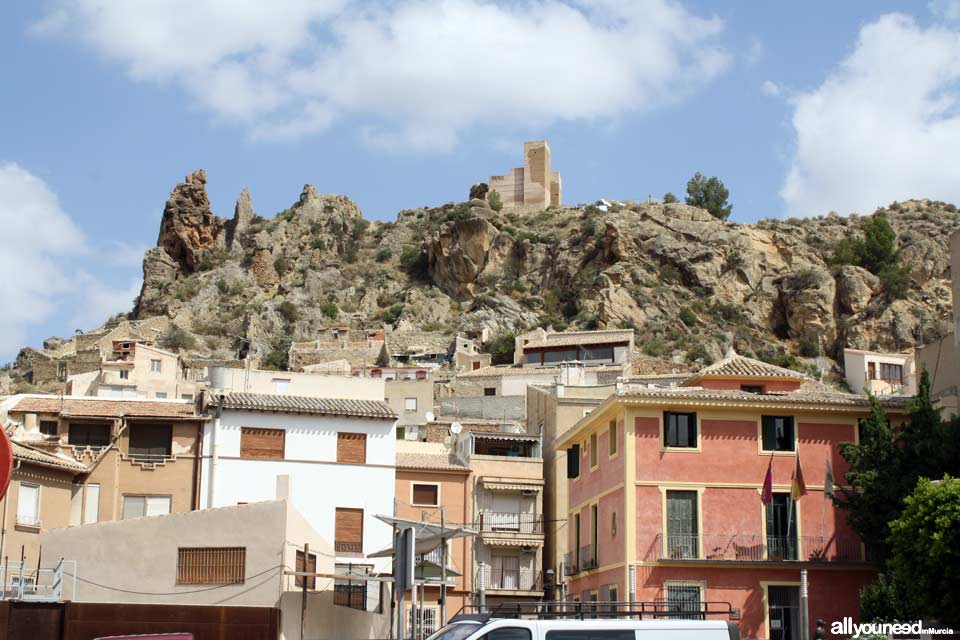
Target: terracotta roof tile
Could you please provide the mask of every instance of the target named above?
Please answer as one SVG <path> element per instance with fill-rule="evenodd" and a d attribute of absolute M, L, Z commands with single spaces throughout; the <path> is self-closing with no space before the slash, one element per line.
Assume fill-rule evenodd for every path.
<path fill-rule="evenodd" d="M 802 388 L 796 391 L 757 394 L 738 390 L 724 390 L 706 389 L 699 387 L 641 387 L 627 384 L 624 388 L 622 398 L 642 400 L 647 399 L 691 401 L 698 400 L 780 404 L 793 404 L 825 406 L 869 407 L 869 400 L 868 396 L 831 391 L 821 385 L 822 388 Z M 885 407 L 904 407 L 912 398 L 905 396 L 887 396 L 880 398 Z"/>
<path fill-rule="evenodd" d="M 66 397 L 62 400 L 57 396 L 25 396 L 9 409 L 14 412 L 45 413 L 56 413 L 65 416 L 124 417 L 187 417 L 195 415 L 193 402 L 184 401 L 159 401 L 116 399 L 93 397 L 88 398 Z"/>
<path fill-rule="evenodd" d="M 753 377 L 766 377 L 789 378 L 799 380 L 806 378 L 803 374 L 793 370 L 777 366 L 755 359 L 740 355 L 730 350 L 724 358 L 711 365 L 700 370 L 691 376 L 691 380 L 710 376 L 725 377 L 730 376 Z"/>
<path fill-rule="evenodd" d="M 416 469 L 425 469 L 452 470 L 469 472 L 469 468 L 463 465 L 451 454 L 436 454 L 418 453 L 398 452 L 396 464 L 397 468 Z"/>
<path fill-rule="evenodd" d="M 456 378 L 491 377 L 532 375 L 560 375 L 561 367 L 539 367 L 512 365 L 507 366 L 488 366 L 458 374 Z M 626 364 L 612 364 L 610 365 L 586 365 L 584 370 L 594 372 L 618 372 L 624 370 Z"/>
<path fill-rule="evenodd" d="M 278 412 L 379 418 L 393 420 L 398 417 L 386 402 L 373 400 L 339 399 L 297 396 L 277 394 L 229 393 L 224 395 L 223 407 L 229 409 Z"/>
<path fill-rule="evenodd" d="M 77 461 L 61 455 L 45 452 L 15 441 L 11 441 L 13 451 L 14 459 L 43 466 L 57 468 L 77 472 L 85 472 L 88 470 L 86 466 Z"/>
<path fill-rule="evenodd" d="M 609 331 L 565 333 L 548 333 L 545 339 L 532 341 L 523 346 L 523 350 L 534 348 L 542 348 L 560 346 L 582 346 L 629 342 L 633 335 L 633 330 L 623 330 L 621 331 Z"/>

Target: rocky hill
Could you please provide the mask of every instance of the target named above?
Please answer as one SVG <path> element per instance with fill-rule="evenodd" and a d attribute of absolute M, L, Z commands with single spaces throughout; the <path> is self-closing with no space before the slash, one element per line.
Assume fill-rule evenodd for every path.
<path fill-rule="evenodd" d="M 907 290 L 893 296 L 877 276 L 858 266 L 829 264 L 836 242 L 862 236 L 861 218 L 833 215 L 805 220 L 766 220 L 750 225 L 720 221 L 703 210 L 682 204 L 614 203 L 610 205 L 556 208 L 530 214 L 498 213 L 483 200 L 399 212 L 394 222 L 367 221 L 348 197 L 322 194 L 308 184 L 291 207 L 269 218 L 257 215 L 249 192 L 240 194 L 232 219 L 212 214 L 202 171 L 196 171 L 174 189 L 164 211 L 157 246 L 145 253 L 143 289 L 132 315 L 140 319 L 163 315 L 179 328 L 168 339 L 168 346 L 205 357 L 230 358 L 245 344 L 263 353 L 284 351 L 290 340 L 310 339 L 320 327 L 334 322 L 370 327 L 384 324 L 446 332 L 487 327 L 494 337 L 548 323 L 555 328 L 633 327 L 644 353 L 694 363 L 710 363 L 732 344 L 738 352 L 802 369 L 821 343 L 825 354 L 837 358 L 845 346 L 899 351 L 944 334 L 950 317 L 948 235 L 960 225 L 960 216 L 952 205 L 924 200 L 896 203 L 883 210 L 896 234 L 901 261 L 911 269 Z"/>

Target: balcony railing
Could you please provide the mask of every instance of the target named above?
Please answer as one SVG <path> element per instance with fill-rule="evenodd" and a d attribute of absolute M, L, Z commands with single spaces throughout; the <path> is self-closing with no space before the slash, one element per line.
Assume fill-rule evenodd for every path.
<path fill-rule="evenodd" d="M 335 584 L 334 595 L 334 604 L 360 610 L 366 610 L 367 592 L 366 583 L 358 584 Z"/>
<path fill-rule="evenodd" d="M 572 576 L 579 572 L 578 559 L 573 552 L 566 552 L 564 556 L 564 576 Z"/>
<path fill-rule="evenodd" d="M 495 512 L 481 512 L 480 517 L 480 532 L 497 532 L 536 535 L 543 535 L 543 518 L 542 514 Z"/>
<path fill-rule="evenodd" d="M 588 545 L 580 548 L 579 569 L 582 571 L 586 571 L 598 567 L 596 549 L 593 545 Z"/>
<path fill-rule="evenodd" d="M 728 533 L 724 534 L 680 535 L 657 535 L 652 549 L 659 560 L 684 560 L 759 561 L 858 562 L 869 561 L 865 558 L 861 541 L 854 536 L 805 536 L 797 537 L 763 536 L 759 534 Z"/>
<path fill-rule="evenodd" d="M 542 576 L 529 569 L 505 569 L 494 567 L 489 570 L 489 578 L 486 589 L 499 590 L 536 591 L 542 591 Z"/>
<path fill-rule="evenodd" d="M 335 553 L 362 554 L 362 542 L 335 540 Z"/>
<path fill-rule="evenodd" d="M 169 453 L 165 454 L 161 453 L 150 453 L 130 452 L 129 455 L 130 460 L 140 463 L 155 464 L 164 462 L 173 458 Z"/>

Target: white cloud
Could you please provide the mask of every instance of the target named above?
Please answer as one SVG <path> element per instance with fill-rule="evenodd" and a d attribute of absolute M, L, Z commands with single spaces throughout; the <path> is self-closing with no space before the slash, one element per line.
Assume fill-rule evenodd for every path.
<path fill-rule="evenodd" d="M 778 97 L 782 94 L 782 89 L 779 84 L 770 80 L 765 80 L 761 86 L 761 91 L 766 95 L 772 97 Z"/>
<path fill-rule="evenodd" d="M 934 0 L 928 4 L 929 10 L 936 16 L 948 21 L 960 21 L 960 0 Z"/>
<path fill-rule="evenodd" d="M 16 164 L 3 162 L 0 166 L 0 255 L 5 276 L 0 279 L 0 300 L 4 301 L 0 316 L 0 353 L 11 353 L 24 344 L 27 325 L 47 319 L 57 308 L 59 296 L 70 290 L 71 280 L 60 264 L 64 257 L 82 253 L 85 242 L 83 234 L 61 209 L 57 197 L 43 181 Z"/>
<path fill-rule="evenodd" d="M 788 215 L 818 215 L 829 211 L 866 213 L 892 201 L 918 196 L 960 202 L 960 188 L 954 156 L 960 145 L 960 86 L 960 32 L 944 26 L 921 27 L 911 17 L 890 13 L 863 27 L 852 52 L 815 90 L 795 95 L 792 122 L 796 136 L 796 147 L 780 194 L 786 203 Z"/>
<path fill-rule="evenodd" d="M 61 0 L 34 29 L 35 33 L 75 35 L 109 60 L 119 62 L 134 79 L 178 84 L 214 115 L 245 126 L 256 139 L 298 139 L 337 124 L 355 126 L 364 140 L 382 146 L 448 150 L 469 127 L 508 129 L 541 128 L 559 121 L 611 120 L 630 112 L 643 112 L 681 99 L 727 70 L 731 56 L 716 43 L 723 21 L 694 15 L 674 0 L 646 0 L 624 3 L 613 0 L 530 0 L 520 3 L 473 0 L 398 0 L 378 4 L 347 0 L 287 0 L 268 4 L 255 0 L 159 0 L 132 3 L 125 0 Z"/>
<path fill-rule="evenodd" d="M 123 267 L 140 267 L 143 262 L 144 255 L 148 248 L 146 245 L 132 244 L 122 241 L 114 240 L 109 248 L 105 249 L 103 254 L 108 262 L 113 265 Z"/>
<path fill-rule="evenodd" d="M 85 235 L 63 210 L 55 193 L 45 182 L 15 163 L 0 163 L 0 260 L 5 276 L 0 281 L 0 300 L 4 301 L 0 315 L 0 356 L 5 361 L 27 342 L 29 329 L 53 318 L 56 313 L 70 314 L 72 326 L 62 326 L 57 330 L 68 335 L 75 328 L 91 329 L 98 326 L 112 314 L 130 309 L 139 289 L 139 279 L 124 288 L 114 289 L 77 267 L 77 262 L 91 255 Z M 117 247 L 126 247 L 129 255 L 135 248 L 117 242 Z"/>

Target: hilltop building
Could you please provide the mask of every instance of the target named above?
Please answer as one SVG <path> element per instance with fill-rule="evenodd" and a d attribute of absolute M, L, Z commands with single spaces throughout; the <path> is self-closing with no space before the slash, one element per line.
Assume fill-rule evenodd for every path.
<path fill-rule="evenodd" d="M 489 187 L 499 193 L 504 209 L 510 211 L 531 211 L 542 210 L 549 206 L 561 206 L 562 197 L 561 178 L 559 172 L 551 171 L 551 155 L 550 148 L 546 141 L 526 141 L 524 145 L 524 167 L 515 168 L 507 174 L 490 176 Z"/>
<path fill-rule="evenodd" d="M 868 393 L 874 395 L 915 395 L 917 388 L 917 373 L 914 353 L 883 353 L 844 348 L 844 369 L 846 382 L 853 393 Z"/>

